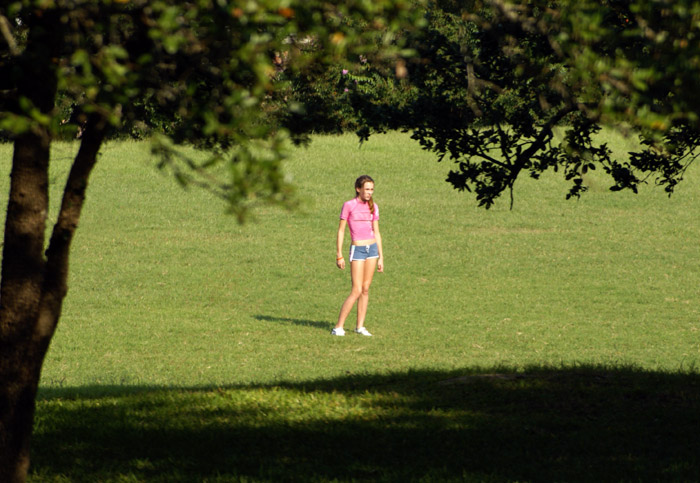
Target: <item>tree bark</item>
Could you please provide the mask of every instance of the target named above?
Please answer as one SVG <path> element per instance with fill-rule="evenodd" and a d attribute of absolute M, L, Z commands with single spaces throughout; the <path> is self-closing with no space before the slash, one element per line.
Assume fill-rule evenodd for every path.
<path fill-rule="evenodd" d="M 48 132 L 21 135 L 15 142 L 10 191 L 5 228 L 0 299 L 0 481 L 7 482 L 24 481 L 29 465 L 29 436 L 33 419 L 36 387 L 31 381 L 38 380 L 38 372 L 36 347 L 32 342 L 34 325 L 37 319 L 45 268 L 43 253 L 45 224 L 48 205 L 48 183 L 49 141 Z"/>
<path fill-rule="evenodd" d="M 106 124 L 103 116 L 95 114 L 88 121 L 79 151 L 73 164 L 64 192 L 63 200 L 48 248 L 44 253 L 47 215 L 49 204 L 49 172 L 51 137 L 50 127 L 34 118 L 29 128 L 15 138 L 10 189 L 4 233 L 0 285 L 0 483 L 25 482 L 28 473 L 30 460 L 30 442 L 35 410 L 35 401 L 43 362 L 60 316 L 63 301 L 67 292 L 69 249 L 83 206 L 88 179 L 104 137 Z M 18 60 L 19 71 L 14 78 L 18 99 L 25 99 L 44 116 L 52 116 L 55 104 L 57 89 L 56 60 L 64 42 L 60 12 L 56 10 L 36 11 L 24 50 Z"/>
<path fill-rule="evenodd" d="M 41 357 L 32 341 L 34 328 L 38 315 L 46 263 L 43 255 L 48 204 L 48 172 L 51 137 L 48 127 L 36 122 L 15 138 L 10 189 L 5 226 L 0 291 L 0 482 L 24 481 L 29 467 L 29 437 L 32 425 L 37 384 L 31 381 L 38 381 Z M 54 19 L 49 15 L 38 17 L 37 27 L 30 32 L 24 52 L 18 59 L 19 73 L 11 77 L 16 86 L 17 97 L 27 99 L 41 114 L 48 114 L 53 110 L 56 94 L 56 73 L 52 60 L 60 43 L 51 30 Z"/>
<path fill-rule="evenodd" d="M 68 264 L 71 244 L 84 203 L 87 184 L 105 135 L 106 125 L 104 118 L 94 114 L 87 123 L 79 151 L 75 159 L 65 187 L 60 211 L 45 256 L 43 252 L 46 215 L 48 204 L 49 136 L 26 136 L 16 141 L 13 162 L 11 191 L 6 224 L 0 299 L 0 482 L 22 482 L 26 480 L 30 459 L 30 441 L 35 409 L 35 400 L 43 362 L 60 317 L 63 301 L 67 293 Z"/>

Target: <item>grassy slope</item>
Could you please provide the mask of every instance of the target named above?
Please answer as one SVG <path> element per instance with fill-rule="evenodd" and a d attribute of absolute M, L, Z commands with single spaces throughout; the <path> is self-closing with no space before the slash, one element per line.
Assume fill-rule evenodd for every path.
<path fill-rule="evenodd" d="M 44 386 L 100 384 L 195 385 L 304 380 L 365 371 L 374 373 L 413 368 L 447 369 L 474 366 L 578 363 L 633 364 L 647 368 L 674 370 L 694 364 L 700 356 L 698 294 L 700 284 L 697 168 L 670 200 L 660 189 L 646 188 L 640 195 L 608 193 L 604 179 L 592 178 L 592 191 L 579 201 L 564 201 L 566 188 L 557 176 L 519 182 L 515 211 L 509 212 L 505 200 L 489 212 L 475 207 L 470 196 L 455 192 L 443 181 L 448 165 L 439 165 L 400 134 L 374 138 L 360 150 L 353 136 L 319 138 L 310 149 L 298 150 L 289 166 L 305 204 L 304 213 L 291 214 L 271 208 L 261 209 L 258 223 L 241 227 L 222 214 L 223 206 L 200 191 L 185 192 L 147 166 L 144 146 L 127 143 L 107 148 L 92 184 L 86 213 L 77 236 L 71 274 L 71 290 L 44 376 Z M 354 177 L 365 172 L 376 177 L 376 199 L 381 207 L 387 271 L 375 277 L 367 324 L 377 335 L 372 341 L 353 337 L 329 340 L 328 331 L 349 288 L 349 273 L 334 269 L 334 238 L 340 204 L 351 196 Z"/>
<path fill-rule="evenodd" d="M 152 169 L 145 145 L 121 142 L 106 148 L 89 191 L 89 200 L 74 248 L 69 297 L 43 375 L 35 448 L 35 479 L 149 479 L 176 480 L 286 477 L 402 479 L 408 475 L 437 479 L 577 479 L 584 475 L 687 477 L 700 468 L 688 448 L 696 447 L 700 393 L 697 376 L 671 373 L 697 369 L 700 283 L 697 166 L 670 200 L 660 189 L 645 188 L 639 195 L 609 193 L 604 177 L 590 177 L 591 191 L 579 201 L 564 201 L 566 187 L 557 176 L 518 181 L 515 210 L 509 212 L 505 200 L 489 211 L 476 208 L 470 196 L 455 192 L 443 181 L 449 165 L 440 165 L 401 134 L 374 137 L 361 150 L 352 136 L 317 138 L 309 149 L 297 150 L 288 165 L 305 203 L 303 213 L 291 214 L 267 207 L 258 212 L 260 222 L 240 228 L 206 192 L 184 191 Z M 349 274 L 334 269 L 334 236 L 341 202 L 351 197 L 353 178 L 365 172 L 375 178 L 388 271 L 375 277 L 367 324 L 375 338 L 331 338 L 328 334 L 349 285 Z M 59 145 L 53 185 L 57 193 L 75 145 Z M 9 169 L 9 147 L 1 146 L 3 168 Z M 626 141 L 615 138 L 612 145 L 624 153 Z M 437 383 L 468 374 L 456 384 Z M 343 463 L 328 463 L 343 453 Z"/>

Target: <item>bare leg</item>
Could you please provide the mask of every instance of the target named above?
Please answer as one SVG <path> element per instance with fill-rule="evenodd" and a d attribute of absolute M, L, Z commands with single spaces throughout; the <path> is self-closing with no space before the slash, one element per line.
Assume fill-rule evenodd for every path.
<path fill-rule="evenodd" d="M 378 259 L 367 259 L 364 264 L 361 288 L 361 292 L 358 299 L 357 314 L 357 329 L 363 327 L 367 311 L 369 298 L 369 288 L 372 282 L 373 276 L 377 266 Z"/>
<path fill-rule="evenodd" d="M 341 308 L 337 324 L 336 324 L 335 328 L 343 328 L 346 319 L 355 303 L 360 297 L 362 293 L 363 280 L 364 276 L 364 269 L 365 261 L 354 261 L 350 263 L 351 267 L 352 288 L 350 293 L 344 302 Z"/>

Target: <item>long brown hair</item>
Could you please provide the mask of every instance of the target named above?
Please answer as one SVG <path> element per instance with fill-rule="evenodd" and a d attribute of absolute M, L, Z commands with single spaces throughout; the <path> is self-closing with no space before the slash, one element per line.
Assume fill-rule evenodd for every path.
<path fill-rule="evenodd" d="M 357 197 L 358 193 L 357 190 L 362 188 L 366 182 L 370 182 L 374 184 L 374 180 L 368 175 L 362 175 L 356 179 L 355 183 L 355 187 L 356 191 L 355 194 Z M 374 202 L 372 196 L 368 202 L 370 214 L 374 214 Z"/>

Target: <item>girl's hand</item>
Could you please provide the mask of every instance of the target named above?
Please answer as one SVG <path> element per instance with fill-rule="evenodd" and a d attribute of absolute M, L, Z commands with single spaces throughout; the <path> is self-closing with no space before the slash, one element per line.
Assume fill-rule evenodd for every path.
<path fill-rule="evenodd" d="M 345 262 L 344 258 L 341 258 L 336 260 L 336 264 L 339 269 L 341 269 L 341 270 L 345 268 Z"/>
<path fill-rule="evenodd" d="M 381 256 L 378 261 L 378 265 L 377 266 L 378 272 L 384 272 L 384 264 L 383 259 Z"/>

